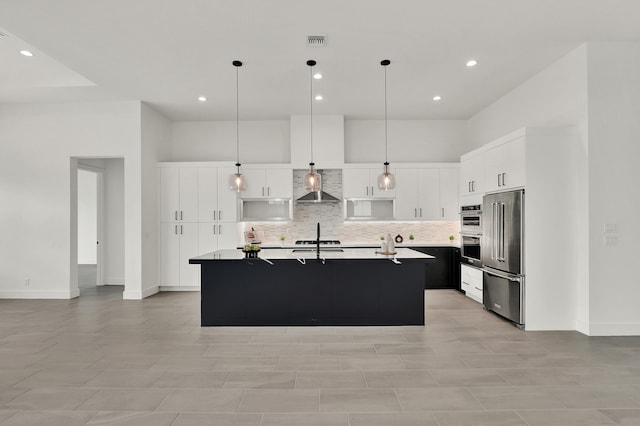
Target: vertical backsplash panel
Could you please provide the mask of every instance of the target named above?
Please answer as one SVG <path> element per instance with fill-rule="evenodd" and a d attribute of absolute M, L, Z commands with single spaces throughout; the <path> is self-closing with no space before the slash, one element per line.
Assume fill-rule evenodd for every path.
<path fill-rule="evenodd" d="M 459 221 L 413 222 L 382 221 L 344 222 L 343 203 L 324 203 L 296 204 L 294 200 L 306 194 L 303 184 L 303 180 L 308 170 L 301 170 L 296 169 L 293 173 L 293 193 L 294 197 L 293 212 L 293 220 L 289 222 L 244 222 L 245 231 L 253 228 L 258 232 L 264 245 L 276 245 L 281 244 L 280 236 L 285 236 L 285 244 L 292 244 L 299 239 L 316 239 L 316 223 L 321 223 L 321 239 L 338 239 L 344 244 L 370 244 L 375 245 L 379 243 L 379 237 L 388 233 L 394 236 L 399 234 L 403 236 L 405 243 L 409 243 L 409 235 L 414 235 L 416 243 L 443 244 L 449 243 L 449 236 L 453 235 L 457 243 L 459 239 Z M 328 169 L 321 171 L 323 190 L 342 200 L 342 169 Z"/>

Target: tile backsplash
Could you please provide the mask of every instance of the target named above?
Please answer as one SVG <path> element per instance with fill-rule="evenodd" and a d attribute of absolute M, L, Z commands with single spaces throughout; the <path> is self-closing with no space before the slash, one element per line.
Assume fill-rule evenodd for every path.
<path fill-rule="evenodd" d="M 285 244 L 292 244 L 299 239 L 316 239 L 316 223 L 321 223 L 321 239 L 338 239 L 344 244 L 378 244 L 380 236 L 390 233 L 393 237 L 399 234 L 404 237 L 404 241 L 408 243 L 410 234 L 414 235 L 416 243 L 448 244 L 450 234 L 455 237 L 454 243 L 459 242 L 459 221 L 412 222 L 390 221 L 344 221 L 344 203 L 295 204 L 295 200 L 306 193 L 303 186 L 303 178 L 308 170 L 294 170 L 293 177 L 294 193 L 293 220 L 289 222 L 244 222 L 244 229 L 249 231 L 252 227 L 259 233 L 263 245 L 274 245 L 281 244 L 280 237 L 285 236 Z M 323 190 L 342 200 L 342 169 L 337 169 L 321 170 Z"/>

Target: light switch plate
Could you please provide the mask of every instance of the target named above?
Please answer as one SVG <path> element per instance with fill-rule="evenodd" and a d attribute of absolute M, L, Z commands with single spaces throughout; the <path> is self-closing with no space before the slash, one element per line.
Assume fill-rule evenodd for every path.
<path fill-rule="evenodd" d="M 605 235 L 604 240 L 605 247 L 606 246 L 617 246 L 619 242 L 618 236 L 614 235 Z"/>
<path fill-rule="evenodd" d="M 617 233 L 618 231 L 618 224 L 616 223 L 605 223 L 604 226 L 604 232 L 607 233 Z"/>

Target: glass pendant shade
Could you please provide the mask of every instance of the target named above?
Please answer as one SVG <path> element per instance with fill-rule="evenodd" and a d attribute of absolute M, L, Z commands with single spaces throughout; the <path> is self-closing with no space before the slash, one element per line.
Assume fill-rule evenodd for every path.
<path fill-rule="evenodd" d="M 243 191 L 246 189 L 245 181 L 244 177 L 240 172 L 240 164 L 236 164 L 237 169 L 236 173 L 231 175 L 230 178 L 229 184 L 231 190 L 234 190 L 238 192 Z"/>
<path fill-rule="evenodd" d="M 383 190 L 389 190 L 394 189 L 396 184 L 395 180 L 395 176 L 389 171 L 389 163 L 385 161 L 384 166 L 384 171 L 378 176 L 377 183 L 378 189 Z"/>
<path fill-rule="evenodd" d="M 322 186 L 321 181 L 321 175 L 316 171 L 314 163 L 310 163 L 310 168 L 304 179 L 304 186 L 307 191 L 312 192 L 317 192 L 321 191 Z"/>

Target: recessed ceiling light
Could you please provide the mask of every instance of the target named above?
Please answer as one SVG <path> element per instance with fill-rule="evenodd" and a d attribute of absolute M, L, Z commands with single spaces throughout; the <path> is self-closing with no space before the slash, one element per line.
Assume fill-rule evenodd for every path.
<path fill-rule="evenodd" d="M 206 102 L 207 100 L 208 99 L 204 96 L 199 96 L 198 99 L 198 101 L 202 102 Z"/>
<path fill-rule="evenodd" d="M 33 53 L 27 50 L 21 50 L 20 52 L 23 56 L 32 57 L 33 55 Z"/>
<path fill-rule="evenodd" d="M 478 63 L 479 62 L 475 59 L 471 59 L 467 61 L 466 64 L 467 67 L 473 67 L 477 65 Z"/>
<path fill-rule="evenodd" d="M 315 101 L 316 100 L 318 101 L 323 100 L 323 96 L 321 95 L 316 95 L 315 97 Z"/>
<path fill-rule="evenodd" d="M 313 75 L 314 79 L 322 79 L 322 77 L 323 77 L 321 73 L 317 73 Z"/>
<path fill-rule="evenodd" d="M 443 98 L 439 95 L 437 95 L 432 98 L 435 101 L 439 101 Z"/>

